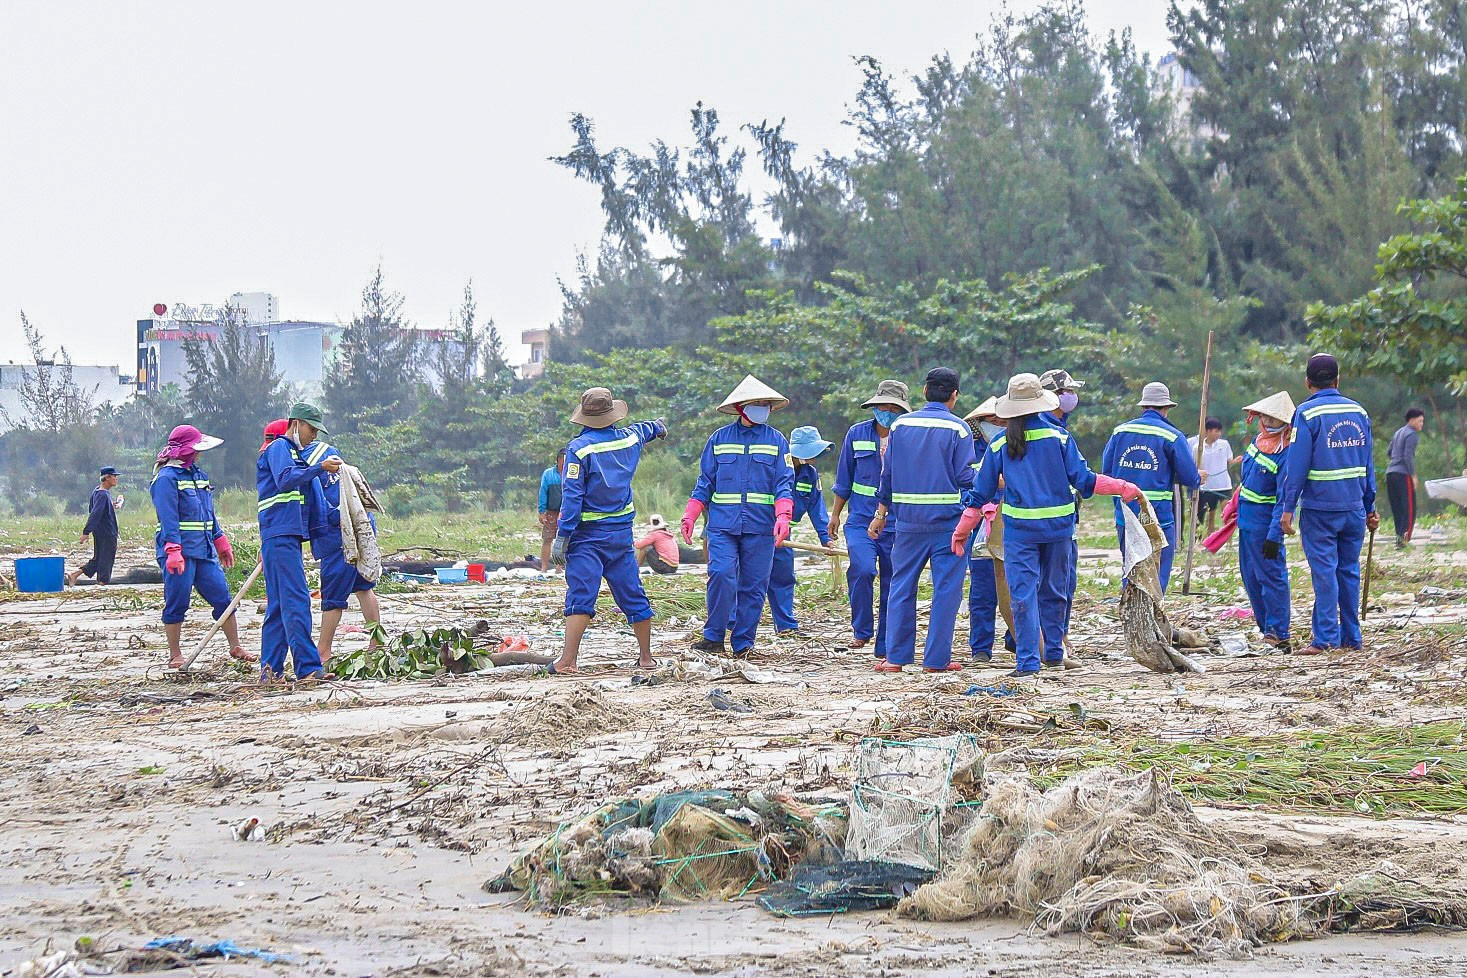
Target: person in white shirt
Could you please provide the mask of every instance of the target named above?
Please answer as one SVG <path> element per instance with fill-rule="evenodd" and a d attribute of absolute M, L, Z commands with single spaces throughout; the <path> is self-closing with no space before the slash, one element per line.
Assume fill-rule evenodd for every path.
<path fill-rule="evenodd" d="M 1197 519 L 1200 524 L 1206 518 L 1208 533 L 1214 529 L 1218 508 L 1230 498 L 1233 488 L 1228 467 L 1237 461 L 1227 440 L 1222 437 L 1222 423 L 1218 418 L 1208 417 L 1205 423 L 1205 436 L 1202 448 L 1201 461 L 1198 467 L 1202 482 L 1197 510 Z M 1197 446 L 1197 436 L 1190 436 L 1187 441 L 1195 457 Z"/>

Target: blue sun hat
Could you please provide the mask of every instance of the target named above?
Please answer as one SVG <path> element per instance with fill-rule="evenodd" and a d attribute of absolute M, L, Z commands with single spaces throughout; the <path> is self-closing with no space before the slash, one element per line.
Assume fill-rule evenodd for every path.
<path fill-rule="evenodd" d="M 833 443 L 822 439 L 816 426 L 802 426 L 794 429 L 789 436 L 790 455 L 803 461 L 809 460 L 817 457 L 833 447 Z"/>

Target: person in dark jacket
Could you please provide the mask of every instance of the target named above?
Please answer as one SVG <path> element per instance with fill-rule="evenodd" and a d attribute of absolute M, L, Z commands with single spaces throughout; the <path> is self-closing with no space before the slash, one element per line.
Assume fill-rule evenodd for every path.
<path fill-rule="evenodd" d="M 99 584 L 110 584 L 119 534 L 115 503 L 110 492 L 118 483 L 119 479 L 115 468 L 110 465 L 100 468 L 100 484 L 91 493 L 88 518 L 78 543 L 86 544 L 88 536 L 92 537 L 93 553 L 92 559 L 67 577 L 67 585 L 74 586 L 81 577 L 96 577 Z"/>
<path fill-rule="evenodd" d="M 1405 424 L 1393 434 L 1388 451 L 1387 488 L 1398 548 L 1404 548 L 1411 539 L 1416 513 L 1416 478 L 1415 455 L 1419 437 L 1425 423 L 1425 413 L 1420 407 L 1412 407 L 1405 413 Z"/>

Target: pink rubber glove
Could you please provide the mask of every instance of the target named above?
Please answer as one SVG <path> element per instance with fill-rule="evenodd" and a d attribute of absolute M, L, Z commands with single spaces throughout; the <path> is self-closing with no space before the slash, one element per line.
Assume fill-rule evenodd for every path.
<path fill-rule="evenodd" d="M 993 522 L 997 518 L 999 511 L 999 506 L 995 503 L 989 503 L 981 508 L 983 522 L 990 532 Z"/>
<path fill-rule="evenodd" d="M 231 568 L 235 563 L 229 539 L 222 533 L 213 540 L 220 559 L 221 566 L 226 569 Z"/>
<path fill-rule="evenodd" d="M 166 557 L 165 566 L 168 573 L 175 574 L 183 574 L 186 567 L 181 545 L 177 543 L 166 543 L 164 548 Z"/>
<path fill-rule="evenodd" d="M 793 516 L 793 499 L 780 499 L 775 502 L 775 513 L 774 536 L 776 546 L 788 539 L 790 532 L 790 526 Z"/>
<path fill-rule="evenodd" d="M 978 507 L 968 507 L 963 512 L 953 532 L 951 539 L 951 548 L 954 555 L 963 556 L 966 552 L 968 539 L 984 514 Z"/>
<path fill-rule="evenodd" d="M 1106 475 L 1096 475 L 1095 494 L 1119 496 L 1126 502 L 1133 502 L 1141 496 L 1141 491 L 1135 484 Z"/>
<path fill-rule="evenodd" d="M 693 546 L 693 538 L 696 521 L 706 510 L 706 506 L 700 501 L 696 499 L 690 499 L 685 509 L 681 522 L 681 532 L 684 542 L 689 546 Z"/>

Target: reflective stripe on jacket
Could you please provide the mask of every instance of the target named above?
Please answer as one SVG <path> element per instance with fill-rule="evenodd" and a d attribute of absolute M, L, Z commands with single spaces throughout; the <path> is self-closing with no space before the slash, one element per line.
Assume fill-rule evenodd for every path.
<path fill-rule="evenodd" d="M 775 518 L 774 505 L 778 499 L 792 499 L 792 471 L 785 461 L 789 444 L 781 432 L 767 424 L 747 426 L 739 420 L 716 430 L 706 444 L 700 460 L 699 473 L 691 498 L 701 501 L 708 508 L 707 528 L 735 533 L 772 532 Z"/>
<path fill-rule="evenodd" d="M 848 430 L 838 456 L 835 479 L 832 488 L 833 494 L 847 501 L 847 519 L 863 529 L 869 523 L 876 509 L 876 495 L 881 475 L 882 461 L 880 449 L 880 436 L 874 419 L 857 423 Z M 898 524 L 894 512 L 887 521 L 887 529 L 895 529 Z"/>
<path fill-rule="evenodd" d="M 221 533 L 214 509 L 211 486 L 208 475 L 196 466 L 184 466 L 178 463 L 170 463 L 161 467 L 152 480 L 150 493 L 158 520 L 155 530 L 155 555 L 160 560 L 165 557 L 164 544 L 179 543 L 186 558 L 216 560 L 216 551 L 212 540 Z"/>
<path fill-rule="evenodd" d="M 317 476 L 323 471 L 319 463 L 308 464 L 288 437 L 278 437 L 261 453 L 257 462 L 257 513 L 262 541 L 279 537 L 292 537 L 304 540 L 310 536 L 310 512 L 324 512 L 324 502 L 318 497 L 321 491 Z"/>
<path fill-rule="evenodd" d="M 1293 420 L 1292 439 L 1285 461 L 1286 476 L 1282 511 L 1291 513 L 1300 507 L 1325 511 L 1374 511 L 1377 487 L 1373 461 L 1373 437 L 1369 415 L 1362 406 L 1332 388 L 1316 392 L 1297 407 Z"/>
<path fill-rule="evenodd" d="M 1247 529 L 1267 531 L 1267 539 L 1282 541 L 1282 534 L 1277 521 L 1281 511 L 1280 500 L 1282 495 L 1283 467 L 1287 449 L 1271 454 L 1262 452 L 1255 443 L 1250 443 L 1244 451 L 1238 495 L 1238 525 Z"/>
<path fill-rule="evenodd" d="M 1173 485 L 1179 485 L 1189 489 L 1198 489 L 1201 480 L 1193 455 L 1182 432 L 1170 423 L 1157 410 L 1147 409 L 1137 419 L 1116 426 L 1105 447 L 1102 459 L 1102 473 L 1135 484 L 1152 504 L 1161 523 L 1172 522 Z M 1117 526 L 1122 522 L 1121 503 L 1118 496 L 1114 503 Z"/>
<path fill-rule="evenodd" d="M 1096 477 L 1070 435 L 1044 416 L 1034 415 L 1025 422 L 1026 450 L 1022 459 L 1011 458 L 1007 450 L 1007 434 L 996 438 L 988 447 L 970 498 L 976 506 L 996 501 L 999 495 L 998 482 L 1003 479 L 1002 507 L 1005 535 L 1036 542 L 1054 542 L 1071 539 L 1076 520 L 1075 490 L 1085 499 L 1093 495 Z"/>
<path fill-rule="evenodd" d="M 953 526 L 963 511 L 962 493 L 973 485 L 975 457 L 972 429 L 941 403 L 929 402 L 919 410 L 902 415 L 893 422 L 876 499 L 896 513 L 901 531 L 934 531 Z"/>
<path fill-rule="evenodd" d="M 569 537 L 582 522 L 592 522 L 630 526 L 634 520 L 632 482 L 645 444 L 663 434 L 665 430 L 655 422 L 639 421 L 620 427 L 596 429 L 586 427 L 567 445 L 566 466 L 561 484 L 562 496 L 557 528 L 560 535 Z"/>

